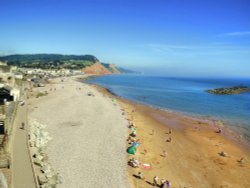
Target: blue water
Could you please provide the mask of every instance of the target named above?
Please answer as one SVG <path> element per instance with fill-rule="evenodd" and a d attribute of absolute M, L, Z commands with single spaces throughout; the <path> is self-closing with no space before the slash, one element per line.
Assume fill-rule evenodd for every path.
<path fill-rule="evenodd" d="M 235 129 L 243 133 L 246 138 L 250 141 L 250 92 L 231 95 L 216 95 L 208 93 L 205 90 L 213 88 L 241 85 L 245 85 L 250 87 L 250 79 L 216 79 L 194 78 L 175 78 L 159 77 L 136 75 L 105 75 L 103 76 L 95 77 L 87 81 L 88 82 L 98 84 L 107 88 L 116 94 L 125 98 L 142 103 L 151 105 L 157 107 L 194 114 L 220 119 L 224 121 Z"/>

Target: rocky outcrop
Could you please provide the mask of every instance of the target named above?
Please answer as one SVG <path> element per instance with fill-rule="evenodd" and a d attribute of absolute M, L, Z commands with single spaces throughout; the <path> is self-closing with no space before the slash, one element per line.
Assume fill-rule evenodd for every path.
<path fill-rule="evenodd" d="M 83 72 L 87 74 L 93 74 L 97 75 L 106 74 L 111 74 L 112 72 L 101 64 L 100 62 L 97 62 L 92 65 L 84 68 L 83 67 L 82 72 Z"/>
<path fill-rule="evenodd" d="M 1 170 L 0 172 L 0 187 L 3 188 L 8 188 L 7 181 L 3 173 L 2 172 Z"/>
<path fill-rule="evenodd" d="M 211 89 L 207 90 L 207 92 L 215 94 L 238 94 L 244 92 L 250 92 L 250 88 L 246 86 L 233 86 L 235 87 L 221 88 Z"/>
<path fill-rule="evenodd" d="M 47 160 L 47 156 L 45 152 L 45 149 L 49 141 L 52 139 L 47 132 L 44 131 L 45 125 L 41 124 L 35 120 L 30 118 L 29 122 L 30 126 L 29 137 L 30 154 L 32 155 L 32 160 L 35 165 L 36 170 L 36 175 L 38 178 L 38 182 L 41 187 L 54 187 L 61 182 L 59 174 L 53 169 Z"/>

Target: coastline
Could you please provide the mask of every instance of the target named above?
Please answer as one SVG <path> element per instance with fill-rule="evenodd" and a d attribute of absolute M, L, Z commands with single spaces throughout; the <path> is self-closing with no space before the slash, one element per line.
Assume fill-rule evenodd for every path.
<path fill-rule="evenodd" d="M 147 170 L 143 170 L 142 168 L 136 169 L 129 167 L 129 179 L 133 187 L 151 187 L 152 180 L 154 176 L 170 179 L 174 187 L 229 187 L 233 186 L 238 187 L 246 187 L 250 186 L 250 176 L 248 172 L 250 168 L 249 163 L 250 155 L 248 142 L 243 145 L 240 135 L 222 125 L 221 122 L 215 122 L 213 118 L 203 118 L 195 116 L 191 116 L 169 110 L 163 110 L 130 101 L 114 94 L 107 89 L 95 84 L 90 84 L 101 92 L 117 99 L 128 115 L 128 120 L 134 123 L 138 129 L 138 139 L 140 139 L 141 145 L 134 156 L 128 154 L 128 160 L 132 157 L 136 157 L 142 163 L 150 163 L 153 169 Z M 141 170 L 146 178 L 145 182 L 134 177 Z M 174 131 L 171 135 L 173 142 L 168 144 L 166 140 L 170 135 L 166 134 L 170 128 Z M 223 157 L 218 154 L 223 151 L 227 153 L 228 157 Z M 246 161 L 243 165 L 237 161 L 243 157 Z M 220 128 L 224 129 L 221 135 L 215 132 Z M 168 153 L 166 157 L 161 156 L 164 150 Z M 155 135 L 150 135 L 153 129 Z M 186 175 L 187 172 L 192 175 Z"/>
<path fill-rule="evenodd" d="M 81 186 L 79 185 L 118 187 L 129 187 L 126 182 L 128 178 L 131 187 L 142 188 L 152 187 L 153 177 L 165 178 L 172 182 L 173 187 L 216 187 L 220 188 L 233 187 L 250 187 L 249 168 L 250 152 L 236 140 L 227 138 L 226 131 L 221 134 L 216 133 L 218 126 L 215 126 L 213 121 L 206 119 L 200 119 L 172 111 L 166 111 L 130 101 L 115 95 L 107 89 L 97 85 L 79 82 L 77 78 L 70 78 L 62 83 L 59 77 L 56 81 L 43 88 L 37 88 L 32 92 L 33 98 L 29 100 L 29 110 L 32 117 L 47 125 L 46 129 L 53 138 L 48 147 L 47 152 L 49 162 L 62 178 L 62 184 L 58 184 L 58 187 Z M 125 142 L 131 131 L 128 127 L 128 122 L 133 123 L 138 129 L 136 139 L 139 139 L 140 144 L 135 155 L 126 154 L 126 148 L 131 145 Z M 134 156 L 141 163 L 140 168 L 133 168 L 127 165 L 127 161 Z M 106 152 L 107 146 L 115 144 L 115 152 Z M 44 92 L 48 90 L 48 95 L 36 98 L 36 92 Z M 143 172 L 145 179 L 143 180 L 136 178 L 139 172 Z M 97 128 L 104 124 L 109 126 L 108 130 Z M 91 151 L 90 158 L 85 158 L 86 151 Z M 145 169 L 142 164 L 150 164 L 151 169 Z M 227 153 L 226 158 L 218 154 L 222 151 Z M 170 137 L 172 138 L 172 142 L 165 142 Z M 243 157 L 244 163 L 237 162 Z M 96 162 L 103 165 L 94 166 Z M 115 125 L 116 130 L 111 132 Z M 172 129 L 171 135 L 168 130 Z M 73 113 L 74 109 L 79 109 Z"/>
<path fill-rule="evenodd" d="M 171 114 L 181 118 L 185 118 L 199 122 L 202 124 L 209 124 L 213 130 L 223 129 L 222 135 L 226 137 L 228 139 L 232 141 L 236 144 L 237 144 L 245 150 L 249 151 L 250 153 L 250 142 L 242 136 L 242 133 L 238 131 L 231 126 L 225 121 L 221 119 L 213 117 L 214 116 L 206 116 L 204 115 L 187 112 L 179 111 L 166 108 L 163 108 L 143 103 L 133 100 L 127 99 L 123 97 L 116 94 L 109 89 L 105 87 L 98 84 L 83 82 L 81 82 L 87 84 L 94 87 L 99 91 L 105 94 L 115 98 L 119 100 L 123 103 L 129 103 L 127 104 L 142 106 L 150 109 L 153 111 L 169 114 Z"/>

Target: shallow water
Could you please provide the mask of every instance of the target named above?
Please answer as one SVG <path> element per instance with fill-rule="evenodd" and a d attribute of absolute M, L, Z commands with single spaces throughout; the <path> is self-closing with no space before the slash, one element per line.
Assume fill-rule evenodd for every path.
<path fill-rule="evenodd" d="M 137 75 L 105 75 L 103 76 L 95 77 L 86 81 L 90 83 L 95 83 L 108 88 L 112 92 L 118 95 L 131 100 L 153 106 L 191 114 L 195 114 L 203 116 L 208 116 L 213 118 L 220 119 L 224 121 L 231 126 L 231 128 L 238 131 L 242 134 L 250 141 L 250 92 L 231 95 L 219 95 L 211 94 L 206 92 L 207 89 L 240 85 L 245 85 L 250 87 L 250 79 L 234 79 L 232 78 L 228 79 L 214 78 L 210 79 L 204 78 L 175 78 L 161 77 Z"/>

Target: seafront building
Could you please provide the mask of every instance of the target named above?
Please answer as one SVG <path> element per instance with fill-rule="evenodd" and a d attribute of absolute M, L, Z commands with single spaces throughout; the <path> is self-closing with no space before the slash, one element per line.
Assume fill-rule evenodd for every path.
<path fill-rule="evenodd" d="M 16 67 L 10 66 L 9 66 L 5 63 L 1 62 L 0 65 L 0 167 L 1 177 L 7 179 L 8 185 L 10 185 L 11 177 L 11 157 L 10 146 L 11 141 L 13 138 L 13 128 L 19 97 L 20 99 L 20 82 L 16 80 L 15 75 Z"/>

